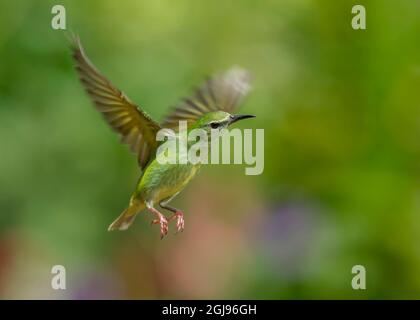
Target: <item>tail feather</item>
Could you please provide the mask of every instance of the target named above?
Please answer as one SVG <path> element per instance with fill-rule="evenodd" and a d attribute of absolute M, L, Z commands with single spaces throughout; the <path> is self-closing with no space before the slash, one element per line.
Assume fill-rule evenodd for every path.
<path fill-rule="evenodd" d="M 142 205 L 138 202 L 131 202 L 128 208 L 124 210 L 121 214 L 116 220 L 112 222 L 108 229 L 108 231 L 119 230 L 125 230 L 129 228 L 133 222 L 138 212 L 139 213 L 144 207 L 144 205 Z"/>

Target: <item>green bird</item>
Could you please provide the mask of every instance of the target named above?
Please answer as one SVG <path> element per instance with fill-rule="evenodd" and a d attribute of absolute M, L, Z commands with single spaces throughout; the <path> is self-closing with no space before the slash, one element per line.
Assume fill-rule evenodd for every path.
<path fill-rule="evenodd" d="M 243 99 L 250 89 L 249 72 L 239 68 L 233 68 L 224 73 L 209 78 L 199 87 L 195 91 L 191 97 L 185 99 L 171 111 L 161 124 L 157 123 L 144 111 L 135 104 L 106 78 L 98 70 L 90 61 L 86 55 L 78 37 L 74 37 L 72 52 L 75 63 L 75 68 L 86 91 L 111 128 L 121 136 L 121 141 L 129 146 L 137 156 L 138 163 L 141 169 L 141 174 L 135 190 L 130 199 L 128 206 L 115 221 L 111 223 L 108 230 L 126 230 L 133 222 L 138 213 L 146 209 L 156 216 L 152 223 L 160 225 L 161 239 L 168 233 L 168 221 L 176 220 L 176 228 L 178 232 L 184 230 L 184 216 L 182 211 L 167 205 L 190 181 L 198 171 L 200 164 L 192 164 L 188 162 L 184 164 L 162 164 L 156 160 L 156 152 L 160 142 L 156 140 L 156 133 L 163 128 L 172 129 L 176 132 L 180 121 L 186 121 L 188 130 L 200 128 L 206 130 L 210 134 L 211 130 L 220 130 L 239 120 L 254 117 L 253 115 L 233 115 L 232 113 Z M 157 205 L 173 213 L 168 219 L 154 207 Z M 175 138 L 179 138 L 178 132 Z"/>

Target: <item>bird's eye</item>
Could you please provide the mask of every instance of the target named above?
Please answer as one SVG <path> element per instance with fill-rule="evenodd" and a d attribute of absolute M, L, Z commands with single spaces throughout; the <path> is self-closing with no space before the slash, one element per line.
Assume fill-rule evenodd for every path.
<path fill-rule="evenodd" d="M 213 129 L 217 129 L 218 128 L 220 124 L 216 122 L 212 122 L 211 124 L 210 122 L 210 127 Z"/>

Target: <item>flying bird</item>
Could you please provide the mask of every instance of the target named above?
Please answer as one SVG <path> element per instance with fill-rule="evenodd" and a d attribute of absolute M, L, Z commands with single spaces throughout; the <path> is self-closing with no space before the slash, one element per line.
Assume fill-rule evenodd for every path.
<path fill-rule="evenodd" d="M 144 110 L 134 103 L 121 91 L 110 82 L 91 62 L 85 53 L 79 38 L 75 36 L 72 42 L 72 54 L 80 80 L 87 93 L 100 113 L 113 130 L 120 135 L 122 142 L 128 145 L 132 152 L 136 154 L 141 173 L 136 188 L 131 197 L 128 206 L 110 226 L 107 230 L 126 230 L 133 222 L 137 214 L 144 210 L 150 211 L 154 216 L 152 224 L 160 224 L 160 234 L 162 239 L 168 232 L 168 221 L 176 220 L 176 228 L 178 232 L 184 229 L 184 215 L 182 211 L 168 205 L 171 200 L 185 187 L 198 171 L 200 164 L 185 163 L 163 164 L 156 160 L 156 152 L 160 142 L 155 139 L 159 130 L 166 128 L 172 129 L 176 132 L 180 121 L 186 121 L 188 131 L 194 129 L 204 129 L 209 135 L 212 130 L 224 129 L 236 121 L 254 117 L 253 115 L 234 115 L 233 113 L 250 89 L 250 79 L 249 74 L 246 70 L 236 67 L 232 68 L 225 72 L 209 78 L 194 91 L 192 95 L 173 108 L 161 124 L 152 119 Z M 156 208 L 157 205 L 173 214 L 168 218 Z"/>

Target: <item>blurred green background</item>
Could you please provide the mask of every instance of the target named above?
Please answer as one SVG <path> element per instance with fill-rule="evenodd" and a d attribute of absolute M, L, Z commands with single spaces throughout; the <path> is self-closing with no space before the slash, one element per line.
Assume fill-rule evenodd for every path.
<path fill-rule="evenodd" d="M 291 0 L 195 1 L 191 0 L 121 1 L 3 1 L 0 12 L 0 296 L 6 299 L 208 298 L 315 299 L 420 298 L 420 96 L 420 3 L 416 0 L 339 1 Z M 253 73 L 254 88 L 242 108 L 242 112 L 257 114 L 255 121 L 244 122 L 241 127 L 265 129 L 265 170 L 261 176 L 244 176 L 245 165 L 207 166 L 174 202 L 186 215 L 186 231 L 160 241 L 158 227 L 150 225 L 151 215 L 144 212 L 127 232 L 106 232 L 107 226 L 125 207 L 139 175 L 135 158 L 110 130 L 87 98 L 74 72 L 65 33 L 51 29 L 51 7 L 62 3 L 67 11 L 67 29 L 79 34 L 89 56 L 102 72 L 131 98 L 158 119 L 207 75 L 239 64 Z M 368 29 L 356 31 L 351 28 L 351 7 L 356 4 L 366 5 Z M 367 273 L 367 291 L 354 291 L 351 286 L 351 267 L 358 264 L 365 266 Z M 51 288 L 51 267 L 58 264 L 66 266 L 67 290 L 57 292 Z"/>

